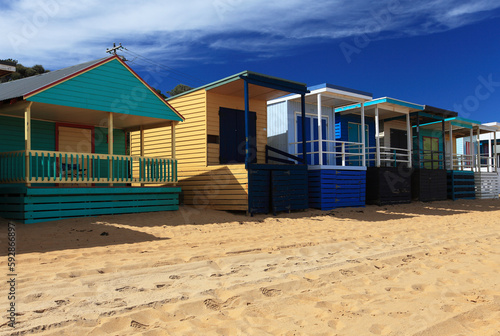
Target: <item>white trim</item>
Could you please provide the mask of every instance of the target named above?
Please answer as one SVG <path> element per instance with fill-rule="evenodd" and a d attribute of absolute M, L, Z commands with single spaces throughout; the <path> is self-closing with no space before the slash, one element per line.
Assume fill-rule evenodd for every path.
<path fill-rule="evenodd" d="M 292 152 L 297 153 L 298 153 L 298 134 L 297 123 L 297 118 L 298 116 L 302 116 L 301 112 L 299 112 L 295 111 L 293 115 L 294 115 L 294 142 L 297 143 L 297 144 L 293 145 L 296 146 L 294 151 Z M 309 140 L 305 140 L 308 141 L 313 140 L 314 129 L 314 125 L 313 118 L 318 118 L 317 114 L 311 113 L 305 113 L 306 117 L 311 117 L 310 125 L 310 129 L 311 139 Z M 324 115 L 321 119 L 326 119 L 326 123 L 327 139 L 329 131 L 328 133 L 330 123 L 329 122 L 329 117 L 328 115 Z M 321 143 L 318 143 L 318 146 L 321 147 Z M 315 145 L 311 144 L 311 148 L 312 147 Z M 314 158 L 314 154 L 309 155 L 313 155 L 313 159 Z M 319 134 L 318 137 L 319 139 Z"/>
<path fill-rule="evenodd" d="M 349 166 L 329 165 L 325 165 L 321 166 L 317 165 L 308 165 L 308 169 L 311 170 L 321 170 L 325 169 L 340 170 L 347 170 L 362 171 L 366 171 L 367 169 L 367 167 L 361 166 Z"/>

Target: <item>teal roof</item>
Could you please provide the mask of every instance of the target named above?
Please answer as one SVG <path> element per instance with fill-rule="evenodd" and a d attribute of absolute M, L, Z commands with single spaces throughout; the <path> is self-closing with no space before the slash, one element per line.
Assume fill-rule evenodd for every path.
<path fill-rule="evenodd" d="M 84 63 L 38 76 L 30 77 L 16 81 L 9 82 L 0 85 L 0 96 L 5 99 L 21 97 L 28 101 L 79 108 L 167 120 L 184 121 L 183 117 L 155 92 L 117 56 L 112 56 L 106 58 Z"/>
<path fill-rule="evenodd" d="M 408 107 L 417 110 L 423 110 L 424 106 L 422 105 L 411 103 L 396 99 L 387 97 L 383 97 L 385 98 L 380 98 L 369 101 L 364 103 L 364 106 L 367 107 L 374 105 L 385 103 L 388 103 L 396 105 Z M 358 104 L 354 104 L 337 108 L 336 107 L 335 112 L 341 112 L 359 108 L 361 107 L 361 103 L 356 103 Z"/>

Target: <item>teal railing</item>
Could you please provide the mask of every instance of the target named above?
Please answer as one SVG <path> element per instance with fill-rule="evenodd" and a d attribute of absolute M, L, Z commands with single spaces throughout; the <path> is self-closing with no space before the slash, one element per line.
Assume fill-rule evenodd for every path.
<path fill-rule="evenodd" d="M 113 155 L 89 153 L 76 153 L 45 151 L 24 151 L 6 152 L 0 153 L 0 183 L 95 183 L 156 183 L 161 184 L 177 182 L 177 160 L 169 158 L 157 158 L 134 156 Z"/>

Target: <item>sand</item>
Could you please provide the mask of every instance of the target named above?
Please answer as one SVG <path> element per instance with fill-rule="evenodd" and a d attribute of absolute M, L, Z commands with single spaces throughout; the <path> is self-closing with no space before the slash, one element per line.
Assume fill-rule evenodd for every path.
<path fill-rule="evenodd" d="M 183 207 L 181 211 L 171 212 L 73 219 L 28 225 L 17 224 L 17 324 L 15 330 L 6 325 L 7 287 L 2 285 L 0 296 L 0 335 L 357 335 L 500 335 L 500 200 L 465 200 L 337 210 L 325 212 L 314 210 L 289 214 L 250 217 L 240 214 Z M 0 228 L 0 271 L 7 273 L 6 241 L 8 225 L 3 221 Z"/>

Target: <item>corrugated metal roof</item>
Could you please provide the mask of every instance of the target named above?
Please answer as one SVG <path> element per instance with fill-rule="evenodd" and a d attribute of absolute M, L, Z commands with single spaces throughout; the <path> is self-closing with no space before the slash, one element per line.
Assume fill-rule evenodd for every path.
<path fill-rule="evenodd" d="M 111 56 L 92 61 L 87 62 L 65 68 L 34 76 L 8 82 L 0 84 L 0 101 L 24 96 L 29 93 L 76 73 L 114 56 Z"/>

